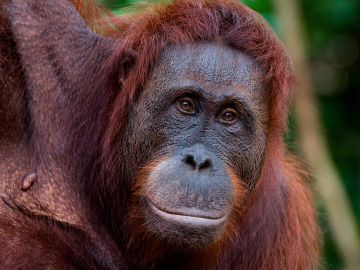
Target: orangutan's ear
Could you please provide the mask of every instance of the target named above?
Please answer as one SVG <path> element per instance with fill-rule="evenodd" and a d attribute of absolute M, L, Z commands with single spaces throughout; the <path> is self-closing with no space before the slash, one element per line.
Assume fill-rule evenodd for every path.
<path fill-rule="evenodd" d="M 134 66 L 136 62 L 136 60 L 137 54 L 135 50 L 131 49 L 127 49 L 125 53 L 125 54 L 124 58 L 123 56 L 119 63 L 118 74 L 118 80 L 120 87 L 121 88 L 129 73 Z"/>

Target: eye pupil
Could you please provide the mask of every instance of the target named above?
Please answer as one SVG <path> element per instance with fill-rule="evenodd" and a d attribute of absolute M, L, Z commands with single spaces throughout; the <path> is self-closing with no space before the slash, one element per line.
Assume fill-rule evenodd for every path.
<path fill-rule="evenodd" d="M 228 112 L 226 113 L 225 113 L 224 117 L 225 115 L 225 119 L 230 120 L 232 120 L 234 116 L 232 113 Z"/>
<path fill-rule="evenodd" d="M 185 109 L 189 109 L 190 108 L 191 110 L 191 106 L 190 102 L 186 101 L 183 101 L 181 104 L 184 110 Z"/>

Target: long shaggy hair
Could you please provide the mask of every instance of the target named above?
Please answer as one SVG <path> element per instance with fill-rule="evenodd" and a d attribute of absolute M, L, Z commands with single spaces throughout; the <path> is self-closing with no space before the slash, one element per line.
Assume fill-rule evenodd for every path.
<path fill-rule="evenodd" d="M 114 187 L 114 183 L 118 183 L 119 160 L 121 153 L 118 142 L 126 122 L 126 110 L 135 103 L 152 69 L 165 47 L 200 42 L 219 42 L 249 55 L 260 65 L 265 74 L 264 83 L 269 89 L 269 105 L 268 142 L 262 174 L 255 189 L 248 200 L 246 210 L 235 224 L 229 229 L 234 237 L 222 249 L 215 258 L 204 257 L 204 261 L 201 265 L 207 267 L 217 267 L 221 269 L 311 269 L 315 268 L 318 258 L 317 228 L 310 193 L 304 182 L 306 177 L 298 163 L 286 150 L 282 137 L 286 129 L 287 113 L 294 77 L 294 72 L 286 50 L 270 28 L 258 14 L 238 2 L 230 0 L 178 0 L 168 4 L 151 5 L 136 14 L 109 18 L 113 26 L 105 30 L 110 36 L 118 38 L 115 49 L 108 63 L 108 69 L 116 73 L 116 69 L 123 59 L 129 58 L 129 54 L 135 59 L 125 80 L 119 84 L 120 92 L 115 95 L 111 105 L 101 141 L 101 179 L 103 187 Z M 122 198 L 124 207 L 127 197 L 126 193 Z"/>
<path fill-rule="evenodd" d="M 111 52 L 94 85 L 85 85 L 79 80 L 79 90 L 88 87 L 87 96 L 76 97 L 81 110 L 67 120 L 74 128 L 74 139 L 75 169 L 80 170 L 78 189 L 89 197 L 101 223 L 111 230 L 111 236 L 119 245 L 124 257 L 119 259 L 127 265 L 131 258 L 144 259 L 141 249 L 152 254 L 146 254 L 146 258 L 167 260 L 172 267 L 181 261 L 180 265 L 188 268 L 223 269 L 257 269 L 264 270 L 287 269 L 315 269 L 318 259 L 318 241 L 316 220 L 309 189 L 304 181 L 307 177 L 295 159 L 287 153 L 282 137 L 286 129 L 287 112 L 294 78 L 293 68 L 285 49 L 269 27 L 260 16 L 237 1 L 227 0 L 177 0 L 171 3 L 146 6 L 132 15 L 114 17 L 90 1 L 72 0 L 73 4 L 85 18 L 90 27 L 112 39 Z M 261 176 L 245 204 L 245 208 L 228 230 L 226 243 L 219 245 L 213 250 L 176 257 L 158 244 L 135 239 L 131 251 L 125 246 L 120 246 L 122 231 L 132 229 L 125 227 L 132 187 L 126 179 L 132 172 L 122 170 L 121 164 L 126 162 L 119 142 L 127 125 L 127 113 L 136 102 L 153 68 L 166 46 L 189 44 L 197 42 L 218 42 L 249 55 L 260 65 L 265 74 L 264 83 L 268 89 L 269 109 L 268 138 L 264 163 Z M 40 257 L 49 250 L 54 250 L 60 265 L 65 265 L 70 256 L 85 268 L 100 268 L 102 265 L 89 266 L 85 256 L 92 256 L 90 245 L 84 241 L 88 236 L 78 232 L 75 228 L 63 228 L 48 221 L 20 219 L 14 224 L 0 222 L 0 235 L 5 235 L 4 243 L 12 243 L 13 235 L 5 232 L 13 230 L 20 234 L 19 239 L 25 240 L 25 248 L 19 240 L 15 249 L 29 258 L 33 249 L 26 243 L 35 243 Z M 10 38 L 9 29 L 0 25 L 0 32 Z M 143 267 L 152 268 L 149 264 L 139 262 Z M 87 78 L 81 78 L 85 82 L 95 82 Z M 109 262 L 100 251 L 100 258 Z M 8 264 L 14 266 L 17 261 L 13 260 Z M 32 262 L 26 259 L 26 267 Z M 54 236 L 62 241 L 53 241 Z M 2 256 L 9 256 L 5 251 Z"/>

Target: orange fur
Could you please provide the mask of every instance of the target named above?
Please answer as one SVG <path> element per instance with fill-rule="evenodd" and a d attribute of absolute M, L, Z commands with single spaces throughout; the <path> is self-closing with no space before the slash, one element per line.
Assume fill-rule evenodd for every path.
<path fill-rule="evenodd" d="M 110 240 L 102 239 L 101 247 L 111 240 L 120 247 L 123 258 L 110 250 L 110 254 L 119 259 L 114 262 L 115 268 L 123 263 L 125 269 L 131 259 L 140 261 L 139 268 L 154 268 L 158 260 L 165 260 L 183 269 L 257 269 L 264 270 L 287 269 L 316 269 L 318 257 L 318 235 L 315 214 L 312 205 L 311 194 L 298 163 L 286 151 L 281 137 L 286 130 L 287 110 L 294 78 L 293 69 L 286 51 L 278 39 L 259 15 L 235 0 L 176 0 L 172 3 L 155 5 L 144 9 L 142 13 L 115 18 L 91 1 L 71 0 L 89 25 L 97 31 L 117 38 L 109 56 L 94 86 L 92 79 L 81 89 L 91 89 L 89 96 L 78 101 L 83 110 L 66 120 L 79 127 L 77 120 L 86 119 L 89 126 L 77 132 L 81 146 L 73 160 L 80 160 L 76 179 L 80 179 L 79 186 L 84 185 L 93 206 L 99 219 L 101 227 L 110 231 Z M 196 42 L 219 42 L 249 55 L 261 66 L 265 74 L 265 82 L 269 87 L 269 106 L 268 141 L 262 173 L 253 191 L 248 191 L 230 169 L 230 174 L 238 200 L 234 206 L 233 213 L 223 238 L 211 246 L 199 251 L 189 249 L 180 254 L 170 245 L 163 245 L 146 232 L 146 226 L 140 222 L 141 216 L 136 207 L 129 209 L 131 200 L 142 195 L 144 184 L 149 173 L 160 160 L 155 160 L 138 173 L 134 190 L 119 175 L 119 162 L 127 162 L 118 143 L 123 133 L 129 108 L 134 105 L 162 51 L 168 46 L 190 44 Z M 56 261 L 68 263 L 70 258 L 90 269 L 96 269 L 98 261 L 88 266 L 87 258 L 102 259 L 105 263 L 110 262 L 103 252 L 91 253 L 96 249 L 84 241 L 88 236 L 59 224 L 53 225 L 47 221 L 21 219 L 17 222 L 2 222 L 0 234 L 4 239 L 6 249 L 13 239 L 13 230 L 29 243 L 38 245 L 23 248 L 19 240 L 16 250 L 23 252 L 7 264 L 15 267 L 17 260 L 26 260 L 26 266 L 30 265 L 32 248 L 40 259 L 49 252 L 48 245 L 58 255 Z M 121 85 L 122 89 L 114 89 L 119 63 L 128 56 L 129 50 L 137 52 L 135 64 Z M 11 38 L 0 14 L 0 31 L 5 32 L 7 38 Z M 52 237 L 62 240 L 53 242 Z M 80 147 L 73 142 L 75 149 Z M 2 256 L 7 259 L 6 251 Z"/>
<path fill-rule="evenodd" d="M 137 54 L 135 65 L 124 82 L 122 90 L 115 100 L 108 127 L 102 147 L 107 164 L 115 164 L 116 160 L 111 157 L 116 140 L 120 136 L 119 119 L 125 119 L 127 107 L 132 105 L 139 95 L 153 66 L 165 47 L 196 42 L 219 42 L 248 54 L 261 66 L 265 73 L 265 82 L 269 87 L 269 103 L 268 142 L 262 174 L 254 190 L 249 193 L 244 204 L 239 203 L 235 208 L 234 217 L 230 222 L 224 238 L 212 252 L 192 255 L 197 258 L 201 257 L 203 262 L 199 263 L 194 260 L 187 261 L 186 265 L 197 265 L 205 268 L 226 269 L 314 269 L 317 264 L 318 255 L 317 226 L 309 189 L 304 182 L 304 177 L 299 174 L 298 168 L 290 161 L 281 137 L 286 130 L 287 110 L 294 78 L 293 69 L 288 56 L 281 43 L 259 15 L 235 1 L 229 0 L 179 0 L 169 4 L 152 6 L 141 13 L 112 20 L 122 29 L 116 35 L 119 39 L 117 49 L 109 63 L 109 67 L 126 55 L 126 50 L 133 49 Z M 236 184 L 235 189 L 238 197 L 242 198 L 244 189 Z M 162 251 L 154 250 L 154 256 L 159 256 Z M 233 182 L 242 183 L 233 176 Z"/>

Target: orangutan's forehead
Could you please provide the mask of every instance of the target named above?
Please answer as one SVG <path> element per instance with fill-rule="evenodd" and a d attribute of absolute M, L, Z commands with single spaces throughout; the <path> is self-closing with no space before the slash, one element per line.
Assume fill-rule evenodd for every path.
<path fill-rule="evenodd" d="M 192 77 L 197 80 L 207 83 L 223 85 L 234 85 L 250 89 L 257 89 L 263 87 L 263 74 L 259 65 L 250 57 L 244 53 L 223 45 L 212 43 L 196 43 L 184 46 L 173 46 L 165 49 L 158 63 L 158 67 L 161 71 L 166 73 L 174 78 L 179 78 L 183 77 L 187 78 Z"/>

